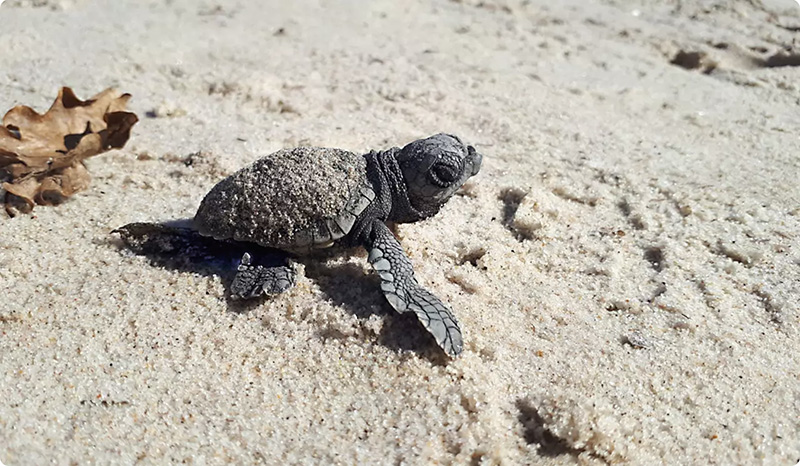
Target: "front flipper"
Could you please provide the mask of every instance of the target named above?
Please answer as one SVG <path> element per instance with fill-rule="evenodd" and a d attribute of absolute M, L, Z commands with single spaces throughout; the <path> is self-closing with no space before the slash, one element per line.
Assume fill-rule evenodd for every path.
<path fill-rule="evenodd" d="M 463 348 L 462 337 L 458 322 L 448 307 L 435 296 L 418 284 L 410 261 L 403 251 L 401 246 L 384 222 L 376 221 L 373 224 L 372 233 L 365 246 L 369 252 L 369 262 L 381 277 L 381 288 L 385 296 L 394 309 L 400 313 L 414 312 L 422 324 L 431 334 L 439 345 L 449 356 L 454 357 L 460 354 Z"/>
<path fill-rule="evenodd" d="M 263 294 L 270 295 L 278 294 L 287 290 L 295 284 L 296 278 L 295 270 L 292 264 L 268 266 L 253 264 L 251 255 L 246 252 L 242 257 L 230 289 L 232 297 L 236 299 L 247 299 L 257 297 Z"/>

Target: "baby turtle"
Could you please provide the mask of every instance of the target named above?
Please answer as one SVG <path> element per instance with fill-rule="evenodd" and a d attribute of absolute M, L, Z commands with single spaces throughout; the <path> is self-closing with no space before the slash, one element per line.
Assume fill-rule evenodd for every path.
<path fill-rule="evenodd" d="M 242 254 L 231 287 L 232 298 L 243 299 L 283 292 L 295 284 L 295 269 L 288 260 L 269 263 L 262 259 L 263 247 L 277 249 L 289 255 L 305 255 L 328 247 L 348 248 L 362 246 L 369 252 L 368 261 L 381 277 L 381 289 L 389 303 L 398 312 L 413 312 L 447 355 L 456 356 L 462 351 L 462 338 L 458 323 L 448 307 L 416 281 L 411 262 L 385 222 L 412 223 L 433 216 L 468 178 L 478 173 L 483 156 L 455 136 L 441 133 L 403 146 L 359 155 L 339 149 L 303 147 L 278 151 L 258 160 L 221 181 L 205 196 L 194 218 L 193 226 L 204 239 L 185 229 L 149 224 L 131 224 L 116 230 L 128 245 L 141 251 L 173 253 L 194 243 L 207 251 L 212 237 L 223 249 L 227 243 L 232 251 Z M 198 241 L 188 240 L 194 234 Z"/>

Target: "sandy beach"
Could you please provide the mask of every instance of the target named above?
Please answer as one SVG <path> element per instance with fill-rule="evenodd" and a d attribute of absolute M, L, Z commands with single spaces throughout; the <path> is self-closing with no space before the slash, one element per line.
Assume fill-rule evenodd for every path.
<path fill-rule="evenodd" d="M 84 100 L 110 86 L 133 95 L 128 106 L 140 119 L 125 147 L 87 160 L 92 184 L 59 206 L 37 206 L 32 213 L 0 218 L 0 461 L 7 466 L 50 464 L 495 464 L 524 465 L 611 464 L 794 465 L 800 461 L 800 8 L 794 0 L 744 1 L 562 0 L 439 0 L 375 1 L 6 0 L 0 7 L 0 112 L 22 104 L 44 112 L 64 85 Z M 126 249 L 112 230 L 130 222 L 162 222 L 192 217 L 205 193 L 223 177 L 275 150 L 303 145 L 335 147 L 359 153 L 398 146 L 441 131 L 456 134 L 484 154 L 483 168 L 434 218 L 395 230 L 423 285 L 451 306 L 464 332 L 464 354 L 446 358 L 413 318 L 392 311 L 363 252 L 298 263 L 298 285 L 279 296 L 242 303 L 229 300 L 225 277 L 210 267 L 161 265 Z"/>

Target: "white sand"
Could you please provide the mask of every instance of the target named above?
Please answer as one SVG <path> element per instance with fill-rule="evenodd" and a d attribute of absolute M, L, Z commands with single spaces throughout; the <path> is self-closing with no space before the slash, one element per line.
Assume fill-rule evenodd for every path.
<path fill-rule="evenodd" d="M 793 0 L 768 2 L 768 12 L 755 1 L 545 0 L 213 2 L 209 1 L 7 0 L 0 10 L 0 110 L 22 103 L 46 110 L 61 85 L 71 85 L 82 99 L 112 85 L 133 94 L 132 108 L 142 117 L 125 149 L 89 160 L 92 187 L 59 207 L 38 207 L 33 215 L 0 220 L 0 457 L 7 466 L 39 464 L 291 463 L 522 464 L 795 464 L 800 458 L 800 187 L 800 66 L 764 67 L 761 59 L 797 43 L 800 9 Z M 455 132 L 486 155 L 482 173 L 433 220 L 398 228 L 421 282 L 451 304 L 465 331 L 464 356 L 447 364 L 412 320 L 394 314 L 382 297 L 363 255 L 304 265 L 296 289 L 245 308 L 228 306 L 223 281 L 204 270 L 169 270 L 122 250 L 109 231 L 128 222 L 176 219 L 192 215 L 204 193 L 222 176 L 271 151 L 306 143 L 360 151 L 397 145 L 441 131 Z M 669 64 L 678 51 L 704 51 L 717 66 L 707 74 Z"/>

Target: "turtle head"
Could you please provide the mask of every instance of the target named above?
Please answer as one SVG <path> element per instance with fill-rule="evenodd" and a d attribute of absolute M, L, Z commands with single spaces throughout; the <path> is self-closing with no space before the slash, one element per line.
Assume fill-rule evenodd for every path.
<path fill-rule="evenodd" d="M 457 136 L 440 133 L 430 137 L 411 142 L 396 153 L 396 159 L 402 171 L 411 205 L 426 217 L 435 214 L 444 203 L 472 176 L 478 173 L 481 167 L 482 157 L 472 146 L 465 145 Z"/>

